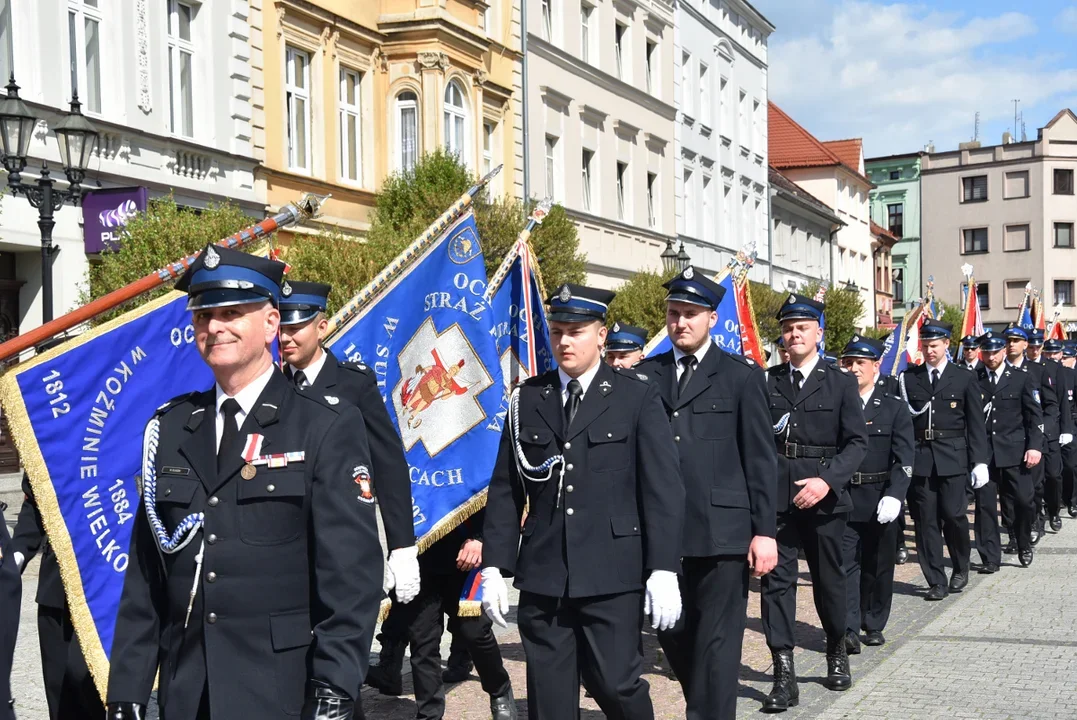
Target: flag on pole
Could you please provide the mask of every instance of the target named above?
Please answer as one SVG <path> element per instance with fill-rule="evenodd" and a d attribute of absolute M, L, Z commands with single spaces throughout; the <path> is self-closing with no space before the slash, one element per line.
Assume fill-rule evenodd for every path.
<path fill-rule="evenodd" d="M 818 351 L 820 355 L 825 355 L 825 311 L 820 317 L 819 325 L 820 329 L 823 333 L 818 344 Z M 826 283 L 821 283 L 813 298 L 816 302 L 825 303 L 825 298 L 828 291 L 828 287 Z"/>
<path fill-rule="evenodd" d="M 1032 298 L 1032 321 L 1034 329 L 1046 330 L 1046 313 L 1039 289 L 1033 289 Z"/>
<path fill-rule="evenodd" d="M 1023 298 L 1018 310 L 1017 324 L 1027 331 L 1032 330 L 1034 326 L 1031 311 L 1031 296 L 1032 288 L 1031 283 L 1026 284 Z"/>
<path fill-rule="evenodd" d="M 962 339 L 968 336 L 979 337 L 984 333 L 982 318 L 978 297 L 978 292 L 975 280 L 972 273 L 973 269 L 971 265 L 966 264 L 961 268 L 966 279 L 965 286 L 966 286 L 963 317 L 959 338 Z"/>
<path fill-rule="evenodd" d="M 766 362 L 751 299 L 750 283 L 747 277 L 747 267 L 738 276 L 735 284 L 737 308 L 741 339 L 742 354 L 749 358 L 762 367 L 766 368 Z"/>
<path fill-rule="evenodd" d="M 918 364 L 923 361 L 919 349 L 919 329 L 924 319 L 923 304 L 906 313 L 899 327 L 895 328 L 888 337 L 885 343 L 884 352 L 879 374 L 896 376 L 905 370 L 909 364 Z"/>

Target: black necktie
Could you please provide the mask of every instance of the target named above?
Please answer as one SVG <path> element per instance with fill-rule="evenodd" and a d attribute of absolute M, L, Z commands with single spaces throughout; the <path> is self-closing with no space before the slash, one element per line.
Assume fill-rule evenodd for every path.
<path fill-rule="evenodd" d="M 794 397 L 798 397 L 804 377 L 803 373 L 799 370 L 794 369 L 792 373 L 792 378 L 794 394 Z"/>
<path fill-rule="evenodd" d="M 691 378 L 694 373 L 696 356 L 688 355 L 681 358 L 679 362 L 682 366 L 682 372 L 678 384 L 678 397 L 683 395 L 690 382 Z"/>
<path fill-rule="evenodd" d="M 217 455 L 218 472 L 222 466 L 222 461 L 233 450 L 238 441 L 239 435 L 239 428 L 235 418 L 242 408 L 234 398 L 228 398 L 222 404 L 220 410 L 224 417 L 223 429 Z"/>
<path fill-rule="evenodd" d="M 933 390 L 936 386 L 939 378 L 939 370 L 933 368 L 931 371 L 931 384 Z"/>
<path fill-rule="evenodd" d="M 567 385 L 568 397 L 564 406 L 565 412 L 565 426 L 566 430 L 570 428 L 579 406 L 582 399 L 583 391 L 581 383 L 576 379 L 571 379 Z"/>
<path fill-rule="evenodd" d="M 296 388 L 301 390 L 306 388 L 309 384 L 305 374 L 302 370 L 296 370 L 293 374 L 293 381 Z"/>

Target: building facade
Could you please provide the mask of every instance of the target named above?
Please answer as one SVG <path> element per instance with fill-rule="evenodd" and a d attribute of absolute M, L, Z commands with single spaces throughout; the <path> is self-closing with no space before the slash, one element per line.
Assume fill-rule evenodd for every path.
<path fill-rule="evenodd" d="M 844 225 L 835 233 L 832 254 L 832 284 L 860 293 L 864 309 L 856 324 L 861 327 L 873 326 L 875 317 L 874 266 L 868 195 L 873 186 L 864 173 L 862 141 L 858 139 L 821 142 L 774 104 L 769 103 L 769 143 L 771 164 L 789 179 L 834 210 Z"/>
<path fill-rule="evenodd" d="M 456 153 L 478 177 L 501 163 L 505 168 L 489 187 L 491 194 L 521 196 L 522 166 L 520 43 L 519 0 L 490 3 L 472 0 L 252 0 L 251 54 L 254 61 L 255 150 L 262 163 L 257 178 L 271 211 L 306 192 L 333 193 L 320 224 L 346 233 L 361 234 L 368 229 L 376 191 L 389 174 L 409 170 L 423 153 L 442 147 Z M 305 227 L 297 232 L 316 232 L 318 227 Z"/>
<path fill-rule="evenodd" d="M 772 167 L 769 173 L 770 194 L 772 271 L 771 288 L 782 291 L 796 291 L 812 281 L 822 281 L 829 286 L 833 284 L 833 238 L 839 229 L 845 224 L 830 207 Z"/>
<path fill-rule="evenodd" d="M 767 195 L 767 42 L 775 27 L 748 3 L 738 0 L 704 0 L 700 2 L 678 2 L 675 11 L 674 81 L 676 88 L 676 201 L 677 233 L 696 266 L 711 272 L 721 269 L 737 252 L 753 242 L 758 258 L 751 271 L 751 279 L 771 283 L 770 213 Z"/>
<path fill-rule="evenodd" d="M 892 271 L 893 315 L 895 322 L 900 322 L 904 315 L 923 294 L 921 254 L 920 181 L 921 163 L 924 153 L 919 152 L 869 159 L 865 160 L 866 175 L 877 186 L 869 194 L 872 220 L 900 239 L 892 250 Z"/>
<path fill-rule="evenodd" d="M 82 111 L 102 134 L 82 187 L 96 192 L 84 209 L 97 208 L 90 216 L 69 204 L 57 212 L 53 241 L 60 249 L 53 262 L 53 315 L 58 316 L 75 307 L 89 264 L 101 248 L 101 227 L 119 231 L 115 219 L 124 213 L 144 209 L 147 199 L 172 193 L 178 204 L 196 208 L 230 199 L 256 219 L 263 217 L 264 203 L 256 191 L 254 173 L 257 164 L 252 144 L 248 0 L 230 0 L 208 3 L 180 0 L 68 0 L 52 2 L 0 1 L 0 71 L 6 79 L 13 71 L 22 97 L 39 119 L 22 182 L 35 183 L 42 161 L 47 161 L 53 178 L 65 183 L 53 127 L 68 109 L 73 90 L 77 89 Z M 12 334 L 39 326 L 41 319 L 41 248 L 37 209 L 6 191 L 0 203 L 0 334 Z"/>
<path fill-rule="evenodd" d="M 891 329 L 895 326 L 894 313 L 894 294 L 892 250 L 898 243 L 898 237 L 885 228 L 871 220 L 870 229 L 873 239 L 872 245 L 874 276 L 874 297 L 875 313 L 874 326 L 882 329 Z"/>
<path fill-rule="evenodd" d="M 676 241 L 675 192 L 676 150 L 674 132 L 675 111 L 673 0 L 531 0 L 527 5 L 528 176 L 525 189 L 533 197 L 548 197 L 563 205 L 577 226 L 581 251 L 587 258 L 587 283 L 613 289 L 638 270 L 661 268 L 660 256 L 668 241 Z"/>
<path fill-rule="evenodd" d="M 1041 289 L 1049 317 L 1056 308 L 1062 321 L 1077 323 L 1074 288 L 1077 277 L 1077 251 L 1073 235 L 1077 217 L 1077 198 L 1074 193 L 1074 174 L 1077 169 L 1077 116 L 1066 108 L 1039 130 L 1036 140 L 924 154 L 921 170 L 923 254 L 924 271 L 935 276 L 935 295 L 946 303 L 960 303 L 964 279 L 960 267 L 967 263 L 973 267 L 984 323 L 998 325 L 1015 320 L 1027 283 Z"/>

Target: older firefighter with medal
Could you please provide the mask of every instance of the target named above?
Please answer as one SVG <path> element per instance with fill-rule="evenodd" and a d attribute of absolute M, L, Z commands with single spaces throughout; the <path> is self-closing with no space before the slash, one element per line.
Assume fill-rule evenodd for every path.
<path fill-rule="evenodd" d="M 482 584 L 484 609 L 495 622 L 504 625 L 509 601 L 504 577 L 513 576 L 520 595 L 517 620 L 527 661 L 528 709 L 531 720 L 571 720 L 579 717 L 580 676 L 606 716 L 634 720 L 651 720 L 654 716 L 648 685 L 642 678 L 641 629 L 646 614 L 655 628 L 663 631 L 675 625 L 682 607 L 678 583 L 685 495 L 674 439 L 658 391 L 643 372 L 613 369 L 601 361 L 601 350 L 607 334 L 604 321 L 613 292 L 565 284 L 549 300 L 550 334 L 558 369 L 524 381 L 513 392 L 488 497 L 484 531 Z M 521 531 L 520 521 L 526 505 L 529 510 Z"/>

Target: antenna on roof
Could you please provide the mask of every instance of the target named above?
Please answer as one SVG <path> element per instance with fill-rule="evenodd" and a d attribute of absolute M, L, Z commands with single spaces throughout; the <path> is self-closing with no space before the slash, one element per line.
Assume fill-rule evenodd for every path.
<path fill-rule="evenodd" d="M 1020 118 L 1021 138 L 1021 142 L 1027 142 L 1026 126 L 1025 122 L 1023 118 L 1023 111 L 1021 111 Z"/>
<path fill-rule="evenodd" d="M 1020 99 L 1013 99 L 1012 101 L 1014 104 L 1014 136 L 1018 135 L 1017 134 L 1018 126 L 1018 110 Z"/>
<path fill-rule="evenodd" d="M 979 140 L 980 132 L 980 112 L 976 110 L 974 121 L 974 134 L 972 140 L 977 141 Z"/>

